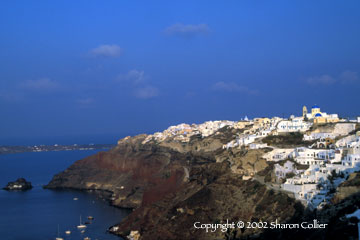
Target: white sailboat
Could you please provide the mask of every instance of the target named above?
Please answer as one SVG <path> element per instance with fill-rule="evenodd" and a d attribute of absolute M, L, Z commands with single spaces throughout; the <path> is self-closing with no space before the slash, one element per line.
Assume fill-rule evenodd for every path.
<path fill-rule="evenodd" d="M 65 240 L 63 238 L 59 237 L 59 224 L 58 226 L 58 233 L 56 239 L 57 240 Z"/>
<path fill-rule="evenodd" d="M 81 218 L 81 214 L 80 216 L 80 225 L 77 226 L 78 229 L 83 229 L 87 227 L 86 225 L 82 224 Z"/>

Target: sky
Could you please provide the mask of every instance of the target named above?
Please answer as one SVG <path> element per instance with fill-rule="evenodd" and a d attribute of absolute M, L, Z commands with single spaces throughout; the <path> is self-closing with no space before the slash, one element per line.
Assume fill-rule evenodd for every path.
<path fill-rule="evenodd" d="M 323 111 L 346 117 L 360 116 L 359 99 L 360 75 L 360 1 L 352 0 L 345 1 L 261 0 L 211 1 L 110 1 L 49 1 L 2 0 L 0 7 L 0 139 L 89 135 L 112 135 L 122 137 L 129 134 L 152 133 L 180 123 L 199 123 L 209 120 L 239 120 L 245 116 L 252 117 L 301 115 L 302 106 L 319 105 Z"/>

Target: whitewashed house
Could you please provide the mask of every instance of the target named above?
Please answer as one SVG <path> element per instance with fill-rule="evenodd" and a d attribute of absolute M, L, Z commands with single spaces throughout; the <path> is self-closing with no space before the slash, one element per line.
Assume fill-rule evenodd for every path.
<path fill-rule="evenodd" d="M 263 157 L 264 158 L 268 161 L 277 161 L 284 160 L 288 158 L 292 158 L 291 153 L 292 155 L 293 149 L 273 149 L 272 151 L 264 154 Z"/>
<path fill-rule="evenodd" d="M 331 149 L 329 150 L 311 149 L 303 147 L 298 147 L 300 148 L 296 148 L 292 154 L 292 156 L 295 160 L 297 162 L 304 165 L 320 165 L 324 164 L 328 161 L 335 159 L 335 150 Z"/>
<path fill-rule="evenodd" d="M 272 131 L 271 129 L 264 129 L 266 130 L 262 130 L 258 132 L 258 136 L 263 137 L 265 137 L 269 135 Z"/>
<path fill-rule="evenodd" d="M 310 141 L 322 138 L 329 138 L 334 139 L 340 134 L 329 133 L 325 132 L 321 132 L 319 133 L 314 133 L 308 134 L 304 134 L 303 139 L 305 141 Z"/>
<path fill-rule="evenodd" d="M 345 157 L 342 161 L 342 165 L 346 167 L 350 167 L 354 168 L 356 167 L 360 167 L 360 155 L 358 154 L 349 154 L 345 156 Z"/>
<path fill-rule="evenodd" d="M 249 145 L 249 144 L 254 142 L 259 136 L 258 136 L 255 134 L 250 134 L 252 135 L 247 135 L 242 137 L 238 139 L 238 145 L 241 146 L 245 146 Z"/>
<path fill-rule="evenodd" d="M 290 161 L 286 161 L 282 167 L 280 164 L 276 164 L 274 165 L 275 169 L 275 174 L 277 177 L 278 178 L 285 178 L 286 176 L 286 174 L 293 172 L 297 172 L 295 168 L 294 167 L 294 163 Z"/>
<path fill-rule="evenodd" d="M 345 147 L 349 144 L 348 143 L 355 141 L 356 141 L 356 136 L 354 135 L 351 135 L 347 136 L 338 140 L 335 144 L 337 147 Z"/>
<path fill-rule="evenodd" d="M 354 141 L 352 141 L 348 142 L 345 149 L 347 150 L 349 154 L 360 154 L 360 138 L 358 135 Z"/>
<path fill-rule="evenodd" d="M 277 127 L 277 131 L 280 132 L 303 132 L 308 130 L 312 124 L 309 122 L 304 121 L 302 117 L 297 117 L 290 120 L 283 120 L 278 123 Z"/>
<path fill-rule="evenodd" d="M 267 144 L 265 143 L 251 143 L 249 146 L 250 149 L 257 149 L 266 148 L 267 146 Z"/>

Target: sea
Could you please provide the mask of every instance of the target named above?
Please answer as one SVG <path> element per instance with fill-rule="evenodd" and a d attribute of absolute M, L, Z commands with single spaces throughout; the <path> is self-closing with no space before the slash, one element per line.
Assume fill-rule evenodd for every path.
<path fill-rule="evenodd" d="M 9 181 L 14 181 L 21 176 L 32 183 L 33 189 L 23 192 L 9 192 L 4 190 L 0 190 L 0 240 L 40 240 L 55 239 L 57 236 L 67 240 L 78 240 L 88 237 L 92 240 L 118 240 L 122 238 L 108 233 L 107 229 L 111 226 L 118 223 L 131 212 L 129 210 L 116 208 L 112 206 L 95 194 L 72 190 L 49 190 L 43 188 L 52 178 L 56 174 L 64 170 L 77 160 L 96 153 L 99 150 L 89 150 L 85 151 L 64 151 L 42 152 L 34 152 L 0 155 L 0 188 L 4 187 Z M 89 224 L 83 233 L 76 228 L 82 217 L 82 223 L 88 221 L 87 216 L 93 216 L 94 220 Z M 64 234 L 67 230 L 71 231 L 70 235 Z"/>

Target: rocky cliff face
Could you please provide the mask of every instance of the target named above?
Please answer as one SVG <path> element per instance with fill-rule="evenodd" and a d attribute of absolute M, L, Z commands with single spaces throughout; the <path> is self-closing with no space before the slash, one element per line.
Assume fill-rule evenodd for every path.
<path fill-rule="evenodd" d="M 286 194 L 271 189 L 265 185 L 250 178 L 271 168 L 266 160 L 261 157 L 268 149 L 250 150 L 233 148 L 228 150 L 222 149 L 223 144 L 233 140 L 234 136 L 243 130 L 225 127 L 205 138 L 196 135 L 191 137 L 190 141 L 185 143 L 168 139 L 159 143 L 155 141 L 143 142 L 147 135 L 140 135 L 133 137 L 128 137 L 119 141 L 116 147 L 107 152 L 102 152 L 78 161 L 63 172 L 56 175 L 46 187 L 51 189 L 68 188 L 83 190 L 94 190 L 104 193 L 110 202 L 115 206 L 135 209 L 132 213 L 118 225 L 111 228 L 111 232 L 122 236 L 135 235 L 141 239 L 235 239 L 263 237 L 268 233 L 262 229 L 235 229 L 225 232 L 219 231 L 206 233 L 203 229 L 194 228 L 194 222 L 209 223 L 222 223 L 227 220 L 232 221 L 265 221 L 269 222 L 277 220 L 282 223 L 296 221 L 303 217 L 304 210 L 302 206 Z M 287 235 L 280 236 L 292 236 L 291 232 Z"/>
<path fill-rule="evenodd" d="M 351 174 L 350 174 L 347 180 L 340 184 L 335 195 L 333 199 L 332 198 L 333 203 L 339 203 L 352 196 L 360 193 L 360 172 L 355 172 Z"/>
<path fill-rule="evenodd" d="M 70 188 L 84 190 L 95 190 L 104 191 L 112 193 L 111 200 L 114 205 L 127 208 L 135 208 L 140 206 L 143 201 L 154 201 L 169 193 L 177 190 L 186 179 L 187 168 L 193 159 L 191 155 L 184 154 L 155 144 L 140 144 L 147 135 L 139 135 L 119 142 L 118 146 L 107 152 L 102 152 L 86 158 L 75 163 L 66 170 L 53 178 L 46 188 Z M 157 194 L 149 197 L 148 189 L 157 189 Z M 211 159 L 207 159 L 199 158 L 199 161 L 211 161 Z"/>
<path fill-rule="evenodd" d="M 262 229 L 247 229 L 242 231 L 236 228 L 226 232 L 218 231 L 206 233 L 205 229 L 197 229 L 193 226 L 195 222 L 206 223 L 223 223 L 227 220 L 236 222 L 240 220 L 245 221 L 274 221 L 287 222 L 292 220 L 302 213 L 302 207 L 287 195 L 267 189 L 265 185 L 263 185 L 256 181 L 244 181 L 240 175 L 231 173 L 229 163 L 223 162 L 221 163 L 213 163 L 193 168 L 190 174 L 189 182 L 185 183 L 179 190 L 154 203 L 141 206 L 125 219 L 118 227 L 114 233 L 124 236 L 128 234 L 130 230 L 139 232 L 143 239 L 228 239 L 243 238 L 261 233 Z"/>

